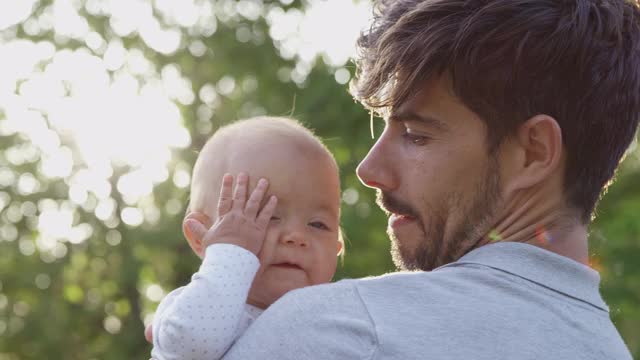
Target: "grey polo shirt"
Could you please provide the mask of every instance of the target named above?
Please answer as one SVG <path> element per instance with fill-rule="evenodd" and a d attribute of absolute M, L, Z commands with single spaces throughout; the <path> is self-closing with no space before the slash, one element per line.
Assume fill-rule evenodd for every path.
<path fill-rule="evenodd" d="M 531 245 L 516 243 L 494 243 L 474 250 L 457 261 L 430 272 L 402 272 L 305 288 L 290 292 L 266 310 L 225 355 L 224 359 L 471 359 L 487 360 L 508 359 L 631 359 L 631 355 L 610 319 L 608 309 L 599 292 L 599 274 L 592 269 L 569 259 Z"/>

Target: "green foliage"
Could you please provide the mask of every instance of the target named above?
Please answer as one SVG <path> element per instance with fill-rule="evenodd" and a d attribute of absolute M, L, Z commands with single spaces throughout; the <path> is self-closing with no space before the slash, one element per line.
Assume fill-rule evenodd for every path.
<path fill-rule="evenodd" d="M 121 37 L 114 32 L 109 16 L 89 13 L 84 7 L 79 11 L 91 29 L 107 40 L 120 39 L 126 49 L 139 49 L 159 72 L 168 65 L 176 65 L 196 95 L 192 104 L 178 104 L 184 127 L 188 129 L 192 142 L 188 148 L 173 151 L 168 180 L 158 184 L 147 198 L 160 211 L 157 221 L 136 226 L 102 220 L 90 206 L 73 206 L 73 224 L 87 223 L 92 229 L 87 240 L 76 242 L 61 241 L 48 251 L 39 242 L 38 216 L 44 199 L 51 199 L 59 206 L 69 198 L 68 178 L 51 179 L 41 173 L 41 158 L 46 155 L 37 151 L 20 164 L 10 161 L 10 151 L 27 151 L 32 140 L 20 134 L 0 135 L 0 359 L 54 358 L 67 359 L 147 359 L 151 348 L 142 337 L 145 317 L 153 312 L 158 302 L 157 285 L 167 291 L 187 282 L 199 264 L 181 233 L 181 223 L 188 197 L 187 190 L 170 181 L 179 168 L 189 170 L 198 152 L 211 132 L 224 123 L 256 114 L 292 115 L 317 131 L 336 156 L 340 166 L 343 190 L 350 192 L 353 201 L 344 202 L 342 224 L 347 240 L 346 257 L 336 274 L 336 279 L 380 274 L 393 270 L 385 231 L 386 219 L 374 204 L 374 193 L 360 185 L 354 170 L 373 143 L 369 128 L 369 114 L 349 96 L 346 87 L 335 82 L 333 69 L 320 60 L 315 63 L 305 81 L 297 83 L 287 78 L 298 60 L 283 58 L 269 36 L 269 26 L 263 15 L 254 20 L 239 15 L 223 17 L 221 8 L 235 1 L 222 1 L 216 4 L 217 30 L 212 35 L 194 34 L 187 28 L 179 28 L 183 37 L 182 45 L 175 53 L 164 55 L 152 49 L 137 32 Z M 592 251 L 602 264 L 603 295 L 612 308 L 612 316 L 632 351 L 640 356 L 640 274 L 638 238 L 640 234 L 640 198 L 638 158 L 632 156 L 598 209 L 600 214 L 592 229 Z M 0 42 L 16 38 L 54 43 L 58 50 L 87 48 L 82 41 L 56 36 L 52 30 L 42 30 L 36 34 L 25 32 L 25 24 L 41 15 L 52 4 L 39 2 L 27 19 L 0 34 Z M 235 91 L 219 98 L 215 108 L 205 103 L 197 94 L 207 84 L 214 84 L 227 75 L 235 79 Z M 119 177 L 132 169 L 116 163 L 110 181 L 117 214 L 128 206 L 117 190 Z M 26 194 L 20 191 L 17 180 L 3 183 L 2 176 L 8 176 L 7 170 L 16 178 L 29 173 L 41 184 L 37 192 Z M 198 40 L 207 48 L 202 56 L 196 56 L 187 47 Z M 238 41 L 237 30 L 241 28 L 249 29 L 252 35 L 249 42 Z M 265 9 L 282 6 L 276 1 L 264 1 Z M 141 140 L 154 135 L 153 129 L 137 134 Z M 284 9 L 303 8 L 303 2 L 294 1 Z M 61 135 L 62 143 L 76 150 L 75 144 Z M 0 102 L 0 126 L 7 115 Z M 97 202 L 93 193 L 86 202 Z M 346 66 L 353 75 L 353 66 Z"/>

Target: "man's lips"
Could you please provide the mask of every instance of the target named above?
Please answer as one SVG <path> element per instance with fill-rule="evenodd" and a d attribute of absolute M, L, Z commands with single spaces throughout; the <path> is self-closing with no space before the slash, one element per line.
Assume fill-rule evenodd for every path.
<path fill-rule="evenodd" d="M 376 202 L 389 217 L 389 225 L 391 226 L 400 225 L 409 222 L 417 221 L 417 216 L 414 216 L 415 213 L 409 204 L 397 199 L 382 191 L 378 191 L 376 195 Z"/>
<path fill-rule="evenodd" d="M 395 228 L 399 227 L 406 224 L 413 223 L 416 219 L 415 217 L 408 215 L 392 213 L 389 219 L 388 223 L 390 227 Z"/>

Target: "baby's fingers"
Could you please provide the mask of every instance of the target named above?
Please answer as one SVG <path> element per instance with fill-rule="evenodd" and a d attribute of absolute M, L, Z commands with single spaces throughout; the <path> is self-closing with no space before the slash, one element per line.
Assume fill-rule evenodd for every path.
<path fill-rule="evenodd" d="M 236 211 L 243 212 L 245 206 L 246 196 L 247 189 L 248 175 L 244 173 L 239 173 L 236 179 L 235 191 L 233 197 L 233 203 L 232 208 Z"/>
<path fill-rule="evenodd" d="M 260 212 L 256 220 L 256 224 L 261 228 L 266 228 L 269 222 L 275 211 L 277 203 L 277 196 L 272 195 L 267 202 Z"/>
<path fill-rule="evenodd" d="M 145 339 L 150 343 L 153 344 L 152 328 L 152 324 L 150 324 L 146 326 L 144 334 L 145 335 Z"/>
<path fill-rule="evenodd" d="M 223 176 L 221 189 L 220 191 L 220 195 L 218 203 L 218 216 L 222 216 L 231 210 L 233 202 L 232 196 L 233 176 L 227 173 Z"/>
<path fill-rule="evenodd" d="M 208 230 L 203 224 L 198 221 L 194 219 L 185 219 L 185 224 L 192 238 L 197 242 L 201 242 L 205 241 L 205 238 L 208 232 Z"/>
<path fill-rule="evenodd" d="M 265 179 L 260 179 L 248 200 L 244 212 L 244 214 L 251 219 L 255 219 L 257 215 L 259 209 L 260 203 L 261 203 L 265 193 L 268 186 L 268 181 Z"/>

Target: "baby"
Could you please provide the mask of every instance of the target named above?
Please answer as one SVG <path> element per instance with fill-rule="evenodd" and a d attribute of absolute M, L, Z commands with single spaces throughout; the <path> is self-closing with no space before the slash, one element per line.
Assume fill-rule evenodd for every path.
<path fill-rule="evenodd" d="M 146 335 L 153 338 L 152 357 L 157 360 L 174 359 L 218 359 L 266 308 L 290 290 L 331 281 L 335 271 L 337 258 L 343 247 L 339 231 L 340 189 L 337 164 L 328 150 L 312 132 L 290 118 L 258 117 L 233 123 L 218 130 L 206 144 L 199 155 L 193 170 L 190 205 L 183 224 L 183 231 L 193 251 L 204 260 L 189 284 L 173 291 L 162 300 L 154 317 L 151 331 Z"/>

